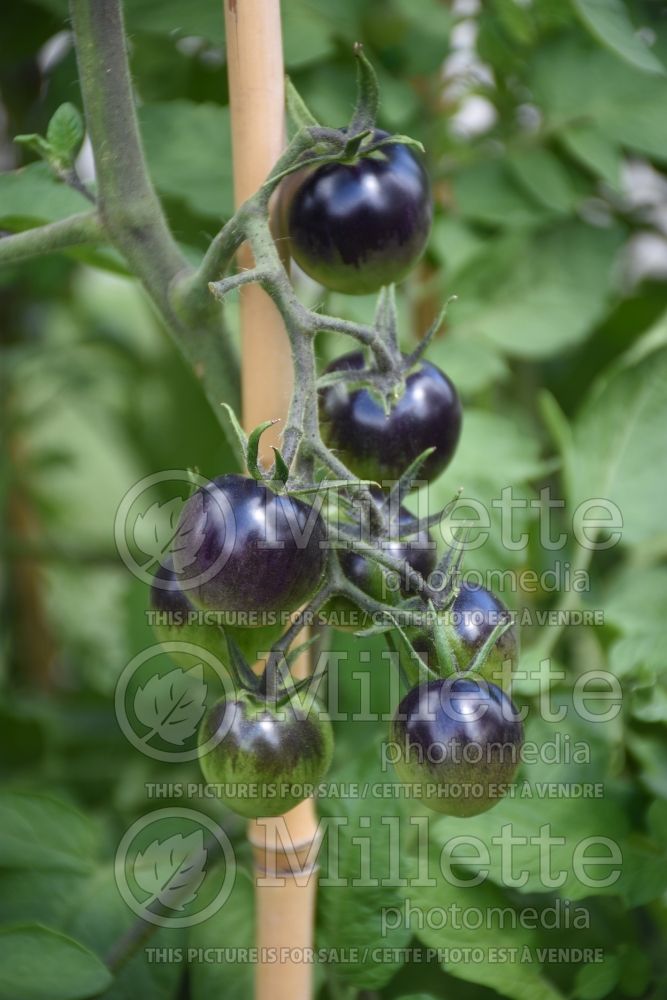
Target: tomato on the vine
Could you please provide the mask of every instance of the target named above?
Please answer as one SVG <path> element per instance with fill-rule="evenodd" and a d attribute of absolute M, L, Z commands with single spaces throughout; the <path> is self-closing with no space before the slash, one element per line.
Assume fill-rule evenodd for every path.
<path fill-rule="evenodd" d="M 200 749 L 211 740 L 217 741 L 213 748 L 200 756 L 200 764 L 206 781 L 212 785 L 218 785 L 220 797 L 234 811 L 248 818 L 281 815 L 310 794 L 309 786 L 316 785 L 325 775 L 330 765 L 333 752 L 333 731 L 331 723 L 320 703 L 313 702 L 307 711 L 289 699 L 274 704 L 244 689 L 232 700 L 221 700 L 209 711 L 202 724 L 199 736 Z"/>
<path fill-rule="evenodd" d="M 273 492 L 269 487 L 250 478 L 228 473 L 197 490 L 185 504 L 172 545 L 173 562 L 183 588 L 192 602 L 202 608 L 228 613 L 230 624 L 253 626 L 292 611 L 313 595 L 323 575 L 326 561 L 326 530 L 323 520 L 315 510 L 298 498 Z"/>
<path fill-rule="evenodd" d="M 352 294 L 365 294 L 402 279 L 416 264 L 424 251 L 432 223 L 432 203 L 428 176 L 419 158 L 405 144 L 391 143 L 350 163 L 332 163 L 301 170 L 287 177 L 281 187 L 280 212 L 291 255 L 306 273 L 329 289 Z M 388 136 L 387 132 L 375 130 L 370 141 L 377 141 Z"/>
<path fill-rule="evenodd" d="M 455 387 L 442 370 L 423 360 L 406 378 L 405 390 L 386 416 L 381 403 L 364 387 L 350 390 L 342 383 L 326 387 L 319 393 L 320 415 L 324 439 L 359 478 L 378 481 L 398 479 L 412 461 L 428 448 L 435 449 L 425 461 L 418 474 L 419 478 L 433 480 L 446 468 L 455 453 L 462 425 L 462 409 Z M 341 357 L 328 366 L 327 372 L 364 369 L 365 363 L 363 352 L 352 352 Z"/>
<path fill-rule="evenodd" d="M 510 623 L 512 619 L 511 613 L 501 600 L 486 588 L 462 581 L 459 591 L 451 607 L 439 613 L 447 631 L 447 636 L 460 670 L 468 669 L 475 657 L 483 647 L 493 631 L 499 624 Z M 479 671 L 488 680 L 506 687 L 519 658 L 519 636 L 517 624 L 512 624 L 494 643 Z M 416 647 L 426 661 L 430 662 L 436 657 L 435 642 L 425 631 L 419 633 L 415 640 Z"/>
<path fill-rule="evenodd" d="M 260 625 L 254 628 L 236 627 L 226 624 L 222 627 L 218 622 L 217 615 L 204 613 L 192 604 L 181 588 L 172 560 L 168 558 L 156 573 L 150 592 L 150 607 L 154 613 L 153 630 L 160 643 L 185 643 L 201 647 L 214 655 L 224 664 L 228 666 L 230 657 L 226 637 L 231 637 L 239 647 L 246 660 L 251 664 L 257 661 L 262 653 L 268 651 L 285 630 L 285 624 L 278 619 L 271 624 Z M 177 662 L 191 663 L 191 654 L 177 648 L 169 649 L 169 655 Z"/>
<path fill-rule="evenodd" d="M 497 686 L 475 675 L 467 674 L 437 680 L 412 688 L 399 705 L 391 725 L 392 752 L 395 756 L 395 768 L 400 779 L 412 786 L 417 798 L 435 811 L 456 816 L 472 816 L 492 808 L 505 793 L 518 767 L 523 739 L 523 727 L 517 710 L 507 695 Z"/>
<path fill-rule="evenodd" d="M 368 596 L 386 604 L 396 604 L 401 597 L 407 597 L 413 590 L 404 574 L 397 574 L 359 552 L 351 548 L 339 550 L 338 558 L 345 577 Z M 419 528 L 415 516 L 406 508 L 401 506 L 398 512 L 397 523 L 390 528 L 389 541 L 383 542 L 383 551 L 395 559 L 404 561 L 427 579 L 435 567 L 437 559 L 436 546 L 429 532 L 424 528 Z M 351 599 L 341 595 L 331 599 L 322 610 L 322 614 L 330 624 L 337 628 L 357 630 L 369 625 L 368 615 L 356 606 Z M 377 498 L 379 491 L 371 490 Z"/>

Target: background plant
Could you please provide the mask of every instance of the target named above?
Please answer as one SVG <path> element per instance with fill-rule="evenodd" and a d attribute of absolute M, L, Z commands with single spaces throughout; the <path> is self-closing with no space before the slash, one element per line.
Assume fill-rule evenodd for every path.
<path fill-rule="evenodd" d="M 566 674 L 553 696 L 567 703 L 577 674 L 598 665 L 618 673 L 624 687 L 623 714 L 612 726 L 561 725 L 574 738 L 581 729 L 596 751 L 585 773 L 563 764 L 558 780 L 605 781 L 605 799 L 585 804 L 560 800 L 508 802 L 465 825 L 488 841 L 503 820 L 530 835 L 545 820 L 564 837 L 563 868 L 576 840 L 603 831 L 624 847 L 624 876 L 613 890 L 584 899 L 593 919 L 590 932 L 494 931 L 490 945 L 601 943 L 609 956 L 601 967 L 449 964 L 448 968 L 370 964 L 322 970 L 322 991 L 372 989 L 389 998 L 420 990 L 435 996 L 659 996 L 663 986 L 665 734 L 664 644 L 665 538 L 663 521 L 665 393 L 664 179 L 665 29 L 655 4 L 607 5 L 492 2 L 479 11 L 465 5 L 292 2 L 284 5 L 287 70 L 322 121 L 344 122 L 352 102 L 349 45 L 360 38 L 380 73 L 383 125 L 423 140 L 436 186 L 437 220 L 421 273 L 398 293 L 405 340 L 428 326 L 444 297 L 459 296 L 429 356 L 449 373 L 465 398 L 467 422 L 456 459 L 433 492 L 444 504 L 460 484 L 484 502 L 509 485 L 531 500 L 546 483 L 567 500 L 564 522 L 580 499 L 599 494 L 617 501 L 625 517 L 622 545 L 594 559 L 586 605 L 605 608 L 605 628 L 543 629 L 523 641 L 550 645 Z M 113 850 L 128 822 L 146 811 L 145 782 L 167 780 L 162 766 L 138 760 L 116 727 L 111 698 L 120 668 L 151 640 L 145 623 L 146 589 L 117 564 L 108 529 L 126 485 L 155 469 L 193 466 L 210 477 L 235 465 L 199 384 L 170 344 L 118 250 L 96 245 L 17 264 L 1 242 L 3 423 L 8 447 L 1 481 L 7 534 L 3 595 L 3 757 L 7 770 L 0 840 L 2 923 L 36 921 L 105 955 L 131 918 L 117 896 L 111 869 Z M 195 265 L 232 206 L 220 10 L 206 1 L 155 6 L 136 0 L 126 7 L 139 119 L 150 171 L 174 234 L 173 259 Z M 6 117 L 0 196 L 0 225 L 12 233 L 92 210 L 89 201 L 11 137 L 47 133 L 52 114 L 65 102 L 82 108 L 70 41 L 63 3 L 12 7 L 2 41 L 2 96 Z M 319 941 L 340 947 L 356 942 L 355 919 L 379 939 L 379 907 L 400 904 L 403 890 L 352 886 L 320 893 Z M 369 779 L 377 765 L 378 723 L 338 725 L 334 777 Z M 553 557 L 540 545 L 535 511 L 526 510 L 529 549 L 515 553 L 502 547 L 496 524 L 487 544 L 468 555 L 468 567 L 547 570 Z M 109 995 L 176 996 L 185 971 L 177 965 L 151 966 L 140 953 L 117 976 Z M 251 885 L 240 880 L 233 903 L 191 934 L 193 942 L 251 943 Z M 191 968 L 187 987 L 194 998 L 218 990 L 245 998 L 251 967 L 216 964 Z M 498 877 L 477 892 L 480 906 L 553 903 L 533 876 L 520 894 L 504 888 Z M 342 703 L 354 712 L 360 692 L 353 674 L 383 641 L 335 637 L 350 655 Z M 373 301 L 326 297 L 305 283 L 299 290 L 337 316 L 367 322 Z M 547 610 L 577 595 L 528 591 L 501 595 L 512 606 Z M 424 929 L 421 940 L 441 947 L 469 943 L 470 932 Z M 443 886 L 411 892 L 413 905 L 425 909 L 457 894 Z M 342 842 L 341 868 L 355 877 L 354 822 Z M 374 709 L 389 710 L 381 674 L 372 680 Z M 554 766 L 524 768 L 529 782 L 554 780 Z M 215 815 L 240 845 L 243 829 L 230 814 Z M 434 847 L 464 821 L 442 820 Z M 219 333 L 218 314 L 205 312 L 199 327 Z M 373 803 L 343 802 L 352 821 Z M 580 565 L 584 555 L 570 545 L 558 557 Z M 537 723 L 528 738 L 547 740 L 551 731 Z M 582 888 L 568 882 L 561 895 L 574 900 Z M 400 930 L 388 944 L 408 944 L 411 935 Z M 158 932 L 160 940 L 183 941 L 177 932 Z M 234 301 L 224 315 L 233 334 Z M 88 183 L 85 156 L 78 173 Z"/>

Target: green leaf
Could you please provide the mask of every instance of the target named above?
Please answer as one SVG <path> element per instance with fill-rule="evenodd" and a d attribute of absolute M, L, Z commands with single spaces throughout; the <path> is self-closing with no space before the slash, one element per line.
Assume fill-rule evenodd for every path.
<path fill-rule="evenodd" d="M 494 242 L 485 258 L 476 258 L 458 277 L 451 290 L 458 295 L 456 309 L 451 312 L 451 326 L 462 336 L 483 336 L 511 355 L 529 358 L 551 357 L 570 347 L 591 333 L 594 325 L 604 314 L 610 292 L 612 267 L 622 236 L 620 229 L 598 229 L 576 222 L 571 222 L 524 237 L 516 233 Z"/>
<path fill-rule="evenodd" d="M 192 211 L 205 216 L 227 218 L 233 213 L 233 196 L 229 112 L 229 108 L 209 103 L 196 103 L 186 100 L 175 100 L 170 102 L 147 104 L 139 109 L 140 124 L 149 166 L 156 186 L 162 194 L 182 200 Z"/>
<path fill-rule="evenodd" d="M 322 800 L 322 811 L 335 817 L 340 826 L 333 825 L 327 833 L 319 858 L 335 862 L 335 868 L 324 866 L 318 892 L 318 909 L 323 947 L 352 952 L 362 941 L 367 954 L 336 967 L 336 977 L 361 989 L 378 989 L 388 982 L 401 965 L 400 949 L 407 945 L 411 932 L 403 927 L 382 930 L 382 915 L 386 908 L 400 906 L 400 892 L 389 880 L 391 850 L 395 864 L 398 839 L 407 835 L 407 826 L 397 812 L 398 799 L 359 798 Z M 359 754 L 346 770 L 353 771 L 358 782 L 386 781 L 392 776 L 379 774 L 379 749 L 374 745 L 371 753 Z M 396 949 L 395 957 L 378 958 L 371 953 L 380 949 Z M 369 850 L 365 852 L 359 846 L 364 840 L 369 841 L 373 827 L 377 830 Z M 329 846 L 331 837 L 335 837 L 334 851 Z M 368 866 L 363 861 L 364 853 L 368 854 Z M 339 878 L 345 884 L 334 884 Z"/>
<path fill-rule="evenodd" d="M 536 941 L 533 934 L 522 927 L 518 919 L 507 918 L 501 923 L 489 915 L 500 913 L 510 914 L 515 909 L 501 890 L 487 882 L 477 885 L 455 886 L 445 879 L 440 866 L 434 863 L 435 851 L 427 872 L 434 885 L 409 885 L 401 891 L 410 908 L 410 922 L 418 938 L 428 947 L 442 950 L 442 967 L 453 976 L 485 986 L 515 1000 L 562 1000 L 561 992 L 543 976 L 535 952 Z M 456 911 L 460 914 L 485 914 L 489 923 L 467 927 L 465 920 L 447 919 L 447 915 Z M 506 949 L 503 961 L 493 960 L 499 948 Z M 482 954 L 480 960 L 478 954 L 472 962 L 468 953 L 473 949 Z M 442 910 L 445 916 L 444 921 L 437 916 Z"/>
<path fill-rule="evenodd" d="M 81 211 L 90 210 L 90 204 L 84 197 L 55 178 L 46 163 L 32 163 L 18 170 L 0 173 L 0 218 L 3 228 L 18 231 L 40 224 L 59 220 Z"/>
<path fill-rule="evenodd" d="M 338 40 L 342 38 L 350 45 L 359 35 L 360 12 L 354 0 L 340 0 L 334 5 L 325 0 L 290 0 L 282 9 L 284 56 L 286 66 L 291 70 L 313 63 L 320 63 L 336 51 Z"/>
<path fill-rule="evenodd" d="M 253 882 L 247 871 L 239 865 L 232 892 L 222 907 L 205 921 L 194 926 L 188 931 L 188 948 L 227 948 L 250 949 L 255 945 L 255 911 Z M 245 1000 L 252 995 L 255 969 L 251 962 L 195 962 L 190 965 L 190 976 L 192 1000 L 209 1000 L 213 997 L 224 997 L 228 1000 Z"/>
<path fill-rule="evenodd" d="M 46 871 L 30 869 L 4 869 L 0 874 L 0 924 L 38 921 L 58 929 L 63 929 L 66 917 L 71 913 L 73 902 L 81 893 L 90 878 L 85 872 L 65 871 Z"/>
<path fill-rule="evenodd" d="M 70 165 L 76 156 L 84 140 L 85 132 L 83 121 L 80 113 L 76 107 L 69 103 L 64 103 L 56 110 L 48 124 L 46 138 L 56 160 L 60 161 L 66 165 Z"/>
<path fill-rule="evenodd" d="M 458 866 L 474 871 L 499 886 L 506 886 L 521 894 L 557 893 L 561 898 L 577 901 L 593 896 L 619 896 L 629 908 L 659 898 L 667 885 L 664 842 L 635 836 L 625 788 L 611 774 L 614 721 L 594 724 L 579 719 L 571 695 L 552 695 L 552 705 L 567 712 L 557 726 L 540 719 L 535 712 L 529 715 L 526 730 L 526 745 L 542 748 L 536 759 L 521 766 L 513 794 L 501 800 L 492 810 L 464 820 L 448 816 L 434 821 L 430 828 L 434 845 L 440 849 L 451 839 L 460 836 L 478 838 L 488 854 L 480 864 L 462 860 Z M 580 797 L 552 792 L 553 787 L 566 791 L 586 783 L 602 787 L 603 795 Z M 554 763 L 547 763 L 554 740 L 567 742 L 571 750 Z M 608 864 L 587 867 L 586 858 L 596 857 L 610 859 Z M 508 862 L 508 836 L 515 838 L 511 851 L 511 867 Z M 600 710 L 591 702 L 586 703 L 592 713 Z M 549 870 L 543 867 L 548 854 Z"/>
<path fill-rule="evenodd" d="M 595 127 L 581 124 L 566 127 L 558 134 L 558 138 L 572 157 L 616 190 L 620 187 L 621 177 L 621 152 L 617 145 Z"/>
<path fill-rule="evenodd" d="M 501 160 L 485 159 L 455 174 L 452 181 L 455 202 L 460 212 L 465 218 L 484 223 L 507 225 L 517 228 L 536 225 L 553 214 L 530 197 L 516 182 Z"/>
<path fill-rule="evenodd" d="M 618 982 L 620 971 L 620 964 L 616 955 L 606 955 L 604 961 L 591 964 L 583 965 L 577 972 L 575 979 L 575 985 L 574 996 L 581 1000 L 600 1000 L 611 992 Z"/>
<path fill-rule="evenodd" d="M 183 963 L 178 954 L 185 946 L 186 932 L 182 929 L 161 927 L 154 930 L 151 937 L 126 961 L 115 975 L 113 985 L 104 995 L 104 1000 L 129 1000 L 134 997 L 145 997 L 151 1000 L 172 1000 L 183 971 Z M 68 921 L 64 929 L 103 959 L 131 928 L 136 918 L 120 895 L 111 864 L 102 869 L 98 869 L 82 891 L 73 898 Z M 155 960 L 155 954 L 165 954 L 169 948 L 170 961 Z"/>
<path fill-rule="evenodd" d="M 495 383 L 505 380 L 509 377 L 509 368 L 497 346 L 481 335 L 473 338 L 455 329 L 447 331 L 446 337 L 437 337 L 430 346 L 427 354 L 428 360 L 442 368 L 451 379 L 459 392 L 464 398 L 477 394 Z"/>
<path fill-rule="evenodd" d="M 554 154 L 543 148 L 536 148 L 517 151 L 511 154 L 506 161 L 511 172 L 516 179 L 535 200 L 549 209 L 560 214 L 570 214 L 574 209 L 578 200 L 577 194 L 564 167 Z"/>
<path fill-rule="evenodd" d="M 44 159 L 48 159 L 51 152 L 51 147 L 43 137 L 36 133 L 16 135 L 13 141 L 30 149 Z"/>
<path fill-rule="evenodd" d="M 626 4 L 621 0 L 572 0 L 573 7 L 583 23 L 595 38 L 628 63 L 641 70 L 651 73 L 665 73 L 664 67 L 641 38 L 629 18 Z"/>
<path fill-rule="evenodd" d="M 105 991 L 112 982 L 111 973 L 93 953 L 73 939 L 46 927 L 28 924 L 0 928 L 0 1000 L 82 1000 Z"/>
<path fill-rule="evenodd" d="M 77 872 L 90 870 L 94 858 L 95 842 L 93 830 L 87 819 L 72 807 L 60 801 L 39 794 L 4 791 L 0 793 L 0 865 L 7 868 L 70 871 Z"/>
<path fill-rule="evenodd" d="M 488 483 L 492 489 L 497 489 L 508 483 L 520 484 L 540 476 L 544 469 L 544 463 L 540 455 L 540 441 L 528 428 L 520 428 L 515 421 L 506 416 L 469 406 L 465 411 L 461 440 L 445 481 L 443 476 L 442 496 L 451 499 L 452 488 L 463 484 L 466 496 L 468 484 L 482 480 Z"/>
<path fill-rule="evenodd" d="M 616 369 L 597 382 L 574 423 L 572 445 L 565 457 L 570 510 L 575 511 L 579 504 L 591 498 L 602 498 L 613 502 L 620 510 L 623 521 L 621 542 L 625 545 L 636 543 L 664 534 L 664 513 L 655 498 L 667 495 L 667 465 L 660 460 L 663 430 L 667 423 L 667 347 L 653 352 L 632 367 Z"/>
<path fill-rule="evenodd" d="M 623 63 L 603 49 L 585 44 L 571 35 L 549 45 L 544 45 L 537 51 L 529 85 L 544 112 L 548 124 L 558 129 L 580 123 L 594 127 L 615 144 L 634 149 L 661 160 L 667 160 L 667 134 L 664 128 L 664 109 L 667 102 L 667 78 L 642 73 Z"/>

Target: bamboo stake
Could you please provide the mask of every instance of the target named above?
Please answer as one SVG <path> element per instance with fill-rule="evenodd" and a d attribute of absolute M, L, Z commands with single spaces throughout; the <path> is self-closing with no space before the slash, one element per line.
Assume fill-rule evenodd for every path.
<path fill-rule="evenodd" d="M 282 817 L 249 823 L 248 836 L 254 850 L 256 878 L 256 941 L 260 957 L 256 972 L 255 1000 L 309 1000 L 312 993 L 312 962 L 294 960 L 312 945 L 317 878 L 311 850 L 318 834 L 314 803 L 310 798 Z M 235 202 L 237 207 L 259 188 L 284 146 L 284 78 L 279 0 L 224 0 L 231 116 Z M 279 313 L 270 298 L 258 285 L 250 284 L 241 288 L 242 381 L 243 423 L 248 430 L 265 420 L 286 417 L 292 386 L 292 372 L 289 344 Z M 270 445 L 278 442 L 278 426 L 262 436 L 263 457 L 271 458 Z M 268 949 L 289 949 L 286 960 L 267 961 Z M 253 266 L 247 246 L 239 254 L 240 267 Z M 307 658 L 302 658 L 296 672 L 307 673 Z"/>

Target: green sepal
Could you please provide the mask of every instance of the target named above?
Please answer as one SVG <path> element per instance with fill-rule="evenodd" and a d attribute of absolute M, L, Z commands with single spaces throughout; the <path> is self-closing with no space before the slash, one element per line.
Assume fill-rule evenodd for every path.
<path fill-rule="evenodd" d="M 229 665 L 239 686 L 256 694 L 260 685 L 261 677 L 254 673 L 234 638 L 228 632 L 223 629 L 229 655 Z"/>
<path fill-rule="evenodd" d="M 466 667 L 466 672 L 471 672 L 480 671 L 489 657 L 492 650 L 498 641 L 512 626 L 512 620 L 505 622 L 500 622 L 496 625 L 474 657 Z"/>
<path fill-rule="evenodd" d="M 399 662 L 408 686 L 412 686 L 437 679 L 437 675 L 427 665 L 421 657 L 402 627 L 394 619 L 393 628 L 393 634 L 386 635 L 384 640 L 394 647 L 399 657 Z"/>
<path fill-rule="evenodd" d="M 450 303 L 457 301 L 458 296 L 454 295 L 448 298 L 444 304 L 435 320 L 429 329 L 413 352 L 405 358 L 404 363 L 406 373 L 419 361 L 435 336 L 443 325 Z"/>
<path fill-rule="evenodd" d="M 347 141 L 344 148 L 344 153 L 345 159 L 355 160 L 359 155 L 361 146 L 364 141 L 371 133 L 371 129 L 366 129 L 350 137 Z"/>
<path fill-rule="evenodd" d="M 290 668 L 297 658 L 319 640 L 319 635 L 314 635 L 289 651 L 284 658 Z"/>
<path fill-rule="evenodd" d="M 234 435 L 232 440 L 235 445 L 234 450 L 237 459 L 242 467 L 246 465 L 246 458 L 248 446 L 248 440 L 240 424 L 232 407 L 225 403 L 221 404 L 226 413 L 232 428 Z"/>
<path fill-rule="evenodd" d="M 404 145 L 410 148 L 415 149 L 421 153 L 425 153 L 425 148 L 421 142 L 405 135 L 399 134 L 393 134 L 382 138 L 371 144 L 366 151 L 364 155 L 371 155 L 377 151 L 381 152 L 382 148 L 389 145 Z"/>
<path fill-rule="evenodd" d="M 322 127 L 308 107 L 289 77 L 286 75 L 285 82 L 286 106 L 288 118 L 297 131 L 301 129 L 317 127 Z"/>
<path fill-rule="evenodd" d="M 260 468 L 258 462 L 259 443 L 262 435 L 267 429 L 275 425 L 278 421 L 274 419 L 265 421 L 256 427 L 251 433 L 248 438 L 246 453 L 246 465 L 251 476 L 258 481 L 263 481 L 265 477 Z"/>
<path fill-rule="evenodd" d="M 392 487 L 389 494 L 389 501 L 397 504 L 401 503 L 403 498 L 408 495 L 412 487 L 412 483 L 421 467 L 431 454 L 436 450 L 433 445 L 419 454 L 410 464 L 397 481 Z"/>
<path fill-rule="evenodd" d="M 354 43 L 354 54 L 357 60 L 357 99 L 355 107 L 348 129 L 348 133 L 353 136 L 364 130 L 374 129 L 379 106 L 379 88 L 376 74 L 365 54 L 361 43 Z"/>
<path fill-rule="evenodd" d="M 372 480 L 354 480 L 352 484 L 350 480 L 344 479 L 330 480 L 324 479 L 319 482 L 311 485 L 290 489 L 290 495 L 306 495 L 319 492 L 324 489 L 331 490 L 336 490 L 349 489 L 351 485 L 368 486 L 379 484 Z"/>
<path fill-rule="evenodd" d="M 289 478 L 289 469 L 280 451 L 276 446 L 271 446 L 274 453 L 274 459 L 273 480 L 284 486 L 287 482 Z"/>
<path fill-rule="evenodd" d="M 445 625 L 437 613 L 433 602 L 429 601 L 428 606 L 429 610 L 433 616 L 433 637 L 440 676 L 444 677 L 448 677 L 460 672 L 456 658 L 448 638 Z"/>

